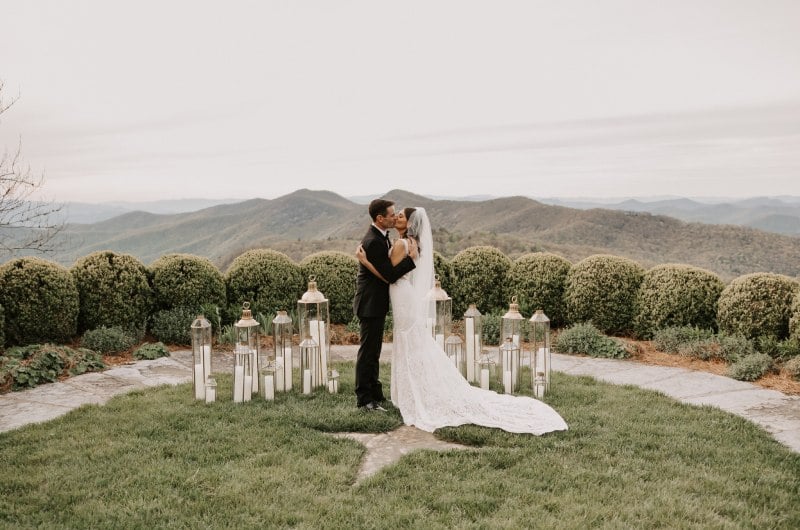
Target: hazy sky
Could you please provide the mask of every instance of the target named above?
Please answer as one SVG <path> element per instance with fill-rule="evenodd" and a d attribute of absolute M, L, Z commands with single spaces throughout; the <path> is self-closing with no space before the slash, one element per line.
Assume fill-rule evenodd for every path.
<path fill-rule="evenodd" d="M 800 0 L 761 0 L 409 1 L 81 1 L 2 0 L 0 15 L 0 77 L 5 83 L 4 98 L 21 97 L 0 119 L 0 146 L 13 150 L 20 136 L 26 162 L 46 177 L 46 192 L 58 201 L 145 200 L 191 197 L 273 198 L 300 188 L 329 189 L 345 196 L 379 194 L 396 187 L 427 195 L 516 194 L 544 197 L 800 195 Z"/>

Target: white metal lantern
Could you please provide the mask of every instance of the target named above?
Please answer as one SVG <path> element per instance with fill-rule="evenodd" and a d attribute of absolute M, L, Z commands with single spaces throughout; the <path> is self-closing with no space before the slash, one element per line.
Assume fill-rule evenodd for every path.
<path fill-rule="evenodd" d="M 450 360 L 462 375 L 466 377 L 466 364 L 463 349 L 463 341 L 458 335 L 450 335 L 445 341 L 445 352 Z"/>
<path fill-rule="evenodd" d="M 441 286 L 441 282 L 438 275 L 435 275 L 435 286 L 428 292 L 429 308 L 429 314 L 427 318 L 427 325 L 430 329 L 433 337 L 443 350 L 445 346 L 445 339 L 449 334 L 452 317 L 452 300 L 446 292 Z"/>
<path fill-rule="evenodd" d="M 306 370 L 310 376 L 310 388 L 327 385 L 328 369 L 328 357 L 330 349 L 329 316 L 329 302 L 317 288 L 317 284 L 314 276 L 309 276 L 308 289 L 298 302 L 298 314 L 300 338 L 301 362 L 301 373 L 303 377 L 303 392 L 307 394 L 305 384 Z"/>
<path fill-rule="evenodd" d="M 212 331 L 210 322 L 201 314 L 191 323 L 191 338 L 193 357 L 193 382 L 195 399 L 203 401 L 206 397 L 206 382 L 211 373 L 211 361 Z"/>
<path fill-rule="evenodd" d="M 275 368 L 275 390 L 278 392 L 292 390 L 293 385 L 292 321 L 286 311 L 278 311 L 276 317 L 272 320 L 273 328 L 273 341 Z"/>
<path fill-rule="evenodd" d="M 480 374 L 477 373 L 477 365 L 482 349 L 482 315 L 475 304 L 470 304 L 468 310 L 464 313 L 465 335 L 465 351 L 466 357 L 465 361 L 466 367 L 466 379 L 470 382 L 478 382 Z"/>
<path fill-rule="evenodd" d="M 532 346 L 531 353 L 532 387 L 533 393 L 536 398 L 542 398 L 550 389 L 551 360 L 552 362 L 550 343 L 550 319 L 544 314 L 543 310 L 538 309 L 530 319 L 531 325 L 531 338 Z"/>
<path fill-rule="evenodd" d="M 499 353 L 502 382 L 505 393 L 513 393 L 519 389 L 520 381 L 520 371 L 522 346 L 521 329 L 523 317 L 519 311 L 519 307 L 516 296 L 513 296 L 507 313 L 502 318 Z"/>
<path fill-rule="evenodd" d="M 258 379 L 259 369 L 260 347 L 260 324 L 252 316 L 249 302 L 244 302 L 241 319 L 233 325 L 236 335 L 235 353 L 246 353 L 250 355 L 250 373 L 248 381 L 250 384 L 250 393 L 258 393 L 259 389 L 259 383 Z"/>

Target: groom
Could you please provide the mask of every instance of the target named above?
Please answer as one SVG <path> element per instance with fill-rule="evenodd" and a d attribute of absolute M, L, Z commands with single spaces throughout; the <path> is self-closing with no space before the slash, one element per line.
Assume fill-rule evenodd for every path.
<path fill-rule="evenodd" d="M 359 265 L 356 292 L 353 304 L 353 309 L 360 322 L 360 344 L 356 365 L 356 386 L 357 406 L 369 411 L 384 410 L 379 403 L 385 400 L 379 378 L 379 360 L 382 344 L 385 319 L 390 305 L 389 292 L 389 284 L 374 275 L 364 265 Z M 390 241 L 387 231 L 395 226 L 396 217 L 394 202 L 382 199 L 375 199 L 370 203 L 368 211 L 373 222 L 361 242 L 368 260 L 389 283 L 394 282 L 408 272 L 415 268 L 412 258 L 416 258 L 416 247 L 412 245 L 407 256 L 394 267 L 389 257 Z"/>

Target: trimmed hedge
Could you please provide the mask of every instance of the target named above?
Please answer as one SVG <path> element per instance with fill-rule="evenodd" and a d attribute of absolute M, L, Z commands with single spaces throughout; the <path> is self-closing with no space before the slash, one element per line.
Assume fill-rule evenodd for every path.
<path fill-rule="evenodd" d="M 644 276 L 644 269 L 637 263 L 629 259 L 610 255 L 592 255 L 573 265 L 567 276 L 565 294 L 565 299 L 569 321 L 577 323 L 589 322 L 605 333 L 625 333 L 631 331 L 633 320 L 636 314 L 636 298 Z"/>
<path fill-rule="evenodd" d="M 204 304 L 213 304 L 224 307 L 226 300 L 226 295 L 224 279 L 222 274 L 207 258 L 186 254 L 169 254 L 159 258 L 150 265 L 149 270 L 151 274 L 155 305 L 157 309 L 167 309 L 184 306 L 199 308 Z"/>
<path fill-rule="evenodd" d="M 566 279 L 572 265 L 568 260 L 551 253 L 533 253 L 523 255 L 513 262 L 508 274 L 508 285 L 512 286 L 519 298 L 520 310 L 526 316 L 531 315 L 538 309 L 542 309 L 549 318 L 553 327 L 561 327 L 567 322 L 564 298 Z"/>
<path fill-rule="evenodd" d="M 108 327 L 101 326 L 101 327 L 91 330 L 85 332 L 81 340 L 81 347 L 103 354 L 113 355 L 121 353 L 133 347 L 137 343 L 137 338 L 132 335 L 120 326 Z"/>
<path fill-rule="evenodd" d="M 11 261 L 0 267 L 0 304 L 3 308 L 5 341 L 10 345 L 21 345 L 46 342 L 68 342 L 77 332 L 77 327 L 79 303 L 78 292 L 75 282 L 68 270 L 60 265 L 35 257 L 23 257 Z"/>
<path fill-rule="evenodd" d="M 292 310 L 307 287 L 307 283 L 303 280 L 299 266 L 283 253 L 267 249 L 255 249 L 246 252 L 234 259 L 225 275 L 229 316 L 236 319 L 240 316 L 243 302 L 249 302 L 253 314 L 262 313 L 266 315 L 273 314 L 280 310 Z"/>
<path fill-rule="evenodd" d="M 150 332 L 158 341 L 170 344 L 183 345 L 191 345 L 191 325 L 198 316 L 198 311 L 193 307 L 180 306 L 159 311 L 151 316 L 150 325 Z"/>
<path fill-rule="evenodd" d="M 704 329 L 716 329 L 716 311 L 718 299 L 725 286 L 724 282 L 714 273 L 697 267 L 679 264 L 666 264 L 653 267 L 645 273 L 637 297 L 638 314 L 636 318 L 636 333 L 644 338 L 650 338 L 657 330 L 674 326 L 692 326 Z"/>
<path fill-rule="evenodd" d="M 458 317 L 464 314 L 469 304 L 474 303 L 483 314 L 508 309 L 509 296 L 506 292 L 506 286 L 507 274 L 511 267 L 511 260 L 496 248 L 488 246 L 475 246 L 463 250 L 456 255 L 451 262 L 453 273 L 453 283 L 448 293 L 453 300 L 453 314 Z"/>
<path fill-rule="evenodd" d="M 789 332 L 791 337 L 800 340 L 800 292 L 794 296 L 791 308 L 791 314 L 789 326 Z"/>
<path fill-rule="evenodd" d="M 358 260 L 353 256 L 337 251 L 322 251 L 308 256 L 299 263 L 302 279 L 307 283 L 310 276 L 315 276 L 318 288 L 326 297 L 329 301 L 330 317 L 332 323 L 345 324 L 351 320 L 353 316 L 352 304 L 356 289 L 356 280 L 358 272 Z"/>
<path fill-rule="evenodd" d="M 99 251 L 77 260 L 70 270 L 76 282 L 80 296 L 80 309 L 78 321 L 78 328 L 80 332 L 105 326 L 110 327 L 119 326 L 127 330 L 140 332 L 145 329 L 152 302 L 152 290 L 150 286 L 146 267 L 134 256 L 107 251 Z"/>
<path fill-rule="evenodd" d="M 754 273 L 741 276 L 735 279 L 724 289 L 719 298 L 717 318 L 719 329 L 731 334 L 738 333 L 752 339 L 764 335 L 772 336 L 780 340 L 788 337 L 790 320 L 794 295 L 800 288 L 800 283 L 787 276 L 770 273 Z"/>

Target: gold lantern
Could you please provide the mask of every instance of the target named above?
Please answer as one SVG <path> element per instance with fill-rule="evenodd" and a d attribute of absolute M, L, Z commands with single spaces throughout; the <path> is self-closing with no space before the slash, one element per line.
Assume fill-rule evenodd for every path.
<path fill-rule="evenodd" d="M 278 311 L 276 317 L 272 320 L 273 328 L 273 343 L 275 367 L 275 389 L 277 392 L 293 390 L 293 383 L 292 321 L 286 311 Z"/>
<path fill-rule="evenodd" d="M 249 302 L 244 302 L 241 319 L 233 325 L 236 335 L 235 354 L 249 355 L 249 362 L 234 365 L 237 366 L 247 367 L 244 374 L 243 400 L 248 401 L 253 393 L 258 393 L 259 387 L 258 376 L 259 372 L 258 366 L 260 354 L 260 324 L 252 316 Z"/>
<path fill-rule="evenodd" d="M 445 341 L 445 352 L 450 360 L 462 375 L 466 377 L 466 364 L 463 349 L 463 341 L 458 335 L 450 335 Z"/>
<path fill-rule="evenodd" d="M 550 389 L 551 358 L 550 337 L 550 319 L 544 314 L 543 310 L 538 309 L 530 319 L 531 325 L 531 339 L 532 345 L 531 352 L 532 388 L 534 396 L 541 399 Z"/>
<path fill-rule="evenodd" d="M 516 296 L 513 296 L 508 311 L 502 318 L 499 353 L 502 382 L 505 393 L 513 393 L 519 389 L 520 383 L 521 348 L 522 344 L 521 329 L 523 317 L 519 311 L 519 307 Z"/>
<path fill-rule="evenodd" d="M 310 393 L 311 389 L 320 386 L 327 386 L 328 368 L 328 357 L 330 349 L 329 316 L 329 302 L 317 288 L 315 276 L 310 276 L 307 290 L 298 302 L 298 317 L 300 329 L 301 374 L 303 378 L 303 393 Z M 309 377 L 310 385 L 306 390 L 306 377 Z"/>
<path fill-rule="evenodd" d="M 191 340 L 193 356 L 193 382 L 195 399 L 203 401 L 206 397 L 206 382 L 211 373 L 211 359 L 212 331 L 210 322 L 202 315 L 198 315 L 191 325 Z"/>
<path fill-rule="evenodd" d="M 430 329 L 433 337 L 442 349 L 445 349 L 445 339 L 449 334 L 452 316 L 452 299 L 441 286 L 441 282 L 438 275 L 435 275 L 435 286 L 428 292 L 429 308 L 429 314 L 427 318 L 427 325 Z"/>
<path fill-rule="evenodd" d="M 465 343 L 466 349 L 465 353 L 466 375 L 466 379 L 470 382 L 478 382 L 480 374 L 477 371 L 477 366 L 482 350 L 482 315 L 475 304 L 470 304 L 468 310 L 464 313 L 465 336 Z"/>

